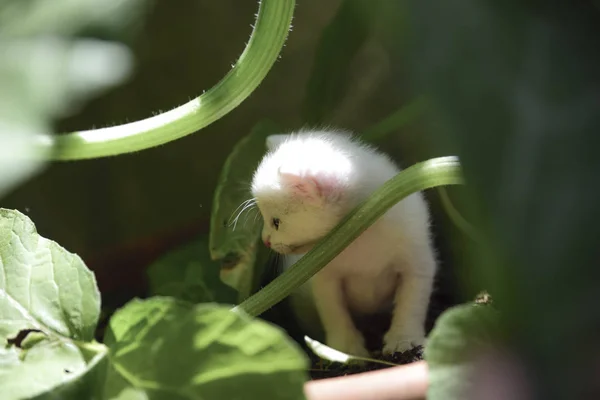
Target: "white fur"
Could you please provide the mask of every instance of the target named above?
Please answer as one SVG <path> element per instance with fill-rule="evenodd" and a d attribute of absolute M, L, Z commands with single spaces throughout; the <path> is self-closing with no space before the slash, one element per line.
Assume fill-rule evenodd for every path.
<path fill-rule="evenodd" d="M 307 283 L 324 330 L 328 345 L 346 353 L 362 356 L 368 355 L 363 338 L 351 319 L 351 314 L 369 314 L 394 307 L 391 327 L 384 337 L 384 353 L 404 351 L 425 341 L 424 324 L 436 268 L 434 252 L 430 238 L 428 208 L 421 194 L 416 192 L 393 207 Z M 321 131 L 305 131 L 284 136 L 278 135 L 268 142 L 270 150 L 254 173 L 252 191 L 264 220 L 262 238 L 269 241 L 276 252 L 293 256 L 295 261 L 340 222 L 344 216 L 400 170 L 387 156 L 341 132 Z M 279 228 L 275 229 L 273 218 L 279 218 Z"/>

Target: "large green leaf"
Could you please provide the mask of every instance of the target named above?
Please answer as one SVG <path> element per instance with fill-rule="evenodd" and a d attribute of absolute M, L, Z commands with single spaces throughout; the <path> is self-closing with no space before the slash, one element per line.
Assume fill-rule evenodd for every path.
<path fill-rule="evenodd" d="M 427 398 L 433 400 L 460 400 L 468 398 L 472 382 L 473 357 L 479 350 L 492 343 L 498 333 L 499 328 L 498 319 L 498 312 L 489 305 L 466 304 L 449 309 L 440 316 L 430 334 L 424 353 L 429 368 L 429 382 Z"/>
<path fill-rule="evenodd" d="M 303 399 L 303 385 L 307 378 L 306 369 L 308 365 L 305 355 L 278 327 L 233 311 L 229 308 L 213 304 L 192 304 L 165 297 L 157 297 L 147 300 L 134 300 L 116 313 L 110 323 L 110 331 L 107 341 L 110 347 L 113 370 L 109 372 L 104 398 L 126 398 L 124 392 L 129 390 L 133 398 L 166 399 L 255 399 L 259 398 L 278 399 Z"/>
<path fill-rule="evenodd" d="M 73 111 L 82 105 L 85 100 L 101 91 L 122 81 L 129 73 L 131 66 L 131 58 L 128 50 L 120 45 L 92 40 L 74 40 L 63 38 L 27 38 L 8 40 L 0 36 L 0 80 L 0 173 L 0 195 L 8 191 L 21 181 L 29 177 L 42 167 L 44 155 L 39 153 L 39 140 L 52 140 L 48 137 L 44 138 L 36 137 L 41 133 L 51 131 L 51 124 L 54 119 Z"/>
<path fill-rule="evenodd" d="M 117 36 L 121 38 L 124 32 L 128 34 L 138 30 L 142 21 L 153 0 L 106 0 L 99 2 L 92 0 L 56 0 L 49 2 L 42 0 L 4 0 L 0 6 L 0 35 L 13 36 L 50 35 L 69 36 L 91 31 L 104 36 Z"/>
<path fill-rule="evenodd" d="M 150 291 L 152 295 L 172 296 L 176 298 L 194 303 L 207 302 L 234 304 L 237 299 L 237 294 L 233 289 L 222 282 L 219 275 L 220 264 L 211 260 L 208 248 L 208 237 L 203 236 L 170 252 L 150 265 L 147 271 L 149 279 Z"/>
<path fill-rule="evenodd" d="M 237 143 L 228 157 L 222 169 L 213 200 L 209 241 L 210 254 L 212 259 L 222 263 L 221 279 L 228 285 L 236 289 L 239 293 L 239 301 L 243 300 L 256 290 L 261 273 L 260 268 L 264 266 L 268 258 L 268 251 L 259 241 L 262 223 L 260 216 L 256 208 L 242 212 L 243 208 L 243 202 L 251 198 L 250 185 L 254 171 L 267 150 L 266 139 L 269 135 L 280 133 L 279 128 L 272 122 L 268 120 L 263 120 L 256 125 L 249 134 Z"/>
<path fill-rule="evenodd" d="M 67 37 L 41 37 L 9 39 L 0 36 L 0 51 L 4 55 L 0 60 L 0 77 L 3 89 L 0 100 L 8 109 L 2 108 L 1 119 L 8 119 L 14 113 L 11 120 L 17 119 L 24 124 L 32 117 L 34 121 L 50 121 L 54 118 L 61 117 L 79 109 L 84 101 L 101 91 L 118 83 L 128 76 L 132 66 L 132 58 L 128 48 L 120 44 L 91 39 L 75 39 Z M 46 125 L 33 125 L 38 129 Z"/>
<path fill-rule="evenodd" d="M 596 1 L 552 1 L 544 2 L 476 0 L 415 0 L 411 2 L 414 44 L 414 78 L 430 95 L 440 121 L 436 141 L 451 141 L 463 164 L 472 203 L 465 211 L 478 211 L 479 219 L 468 216 L 489 240 L 474 255 L 469 272 L 479 278 L 479 285 L 488 289 L 501 309 L 510 352 L 517 353 L 527 367 L 533 397 L 547 400 L 573 398 L 600 398 L 600 388 L 590 372 L 598 369 L 599 341 L 600 309 L 596 307 L 600 274 L 597 239 L 600 235 L 600 188 L 596 183 L 600 174 L 600 51 L 600 10 Z"/>
<path fill-rule="evenodd" d="M 0 209 L 0 379 L 3 399 L 16 399 L 41 395 L 47 395 L 49 391 L 67 396 L 82 396 L 90 393 L 105 362 L 106 347 L 92 342 L 100 310 L 100 297 L 94 276 L 77 255 L 70 253 L 54 242 L 40 236 L 29 218 L 17 211 Z"/>
<path fill-rule="evenodd" d="M 0 277 L 0 306 L 3 312 L 2 326 L 0 324 L 0 338 L 5 339 L 13 336 L 23 329 L 39 329 L 48 335 L 55 334 L 83 341 L 92 341 L 100 310 L 100 296 L 93 273 L 85 267 L 84 263 L 77 255 L 70 253 L 54 242 L 40 236 L 29 218 L 15 210 L 0 209 L 0 260 L 3 273 Z"/>
<path fill-rule="evenodd" d="M 324 123 L 343 98 L 348 84 L 350 65 L 369 36 L 371 17 L 382 1 L 376 0 L 368 2 L 361 0 L 344 0 L 335 16 L 323 32 L 316 52 L 315 59 L 307 89 L 307 93 L 303 106 L 303 120 L 310 124 L 320 124 Z"/>
<path fill-rule="evenodd" d="M 316 51 L 305 97 L 302 105 L 303 121 L 310 125 L 330 124 L 344 107 L 344 103 L 356 95 L 367 101 L 372 100 L 363 97 L 366 89 L 378 81 L 385 67 L 390 61 L 394 64 L 402 64 L 404 53 L 398 51 L 398 38 L 406 31 L 404 2 L 381 0 L 343 0 L 335 15 L 323 30 Z M 413 120 L 419 113 L 418 107 L 407 103 L 404 109 L 395 113 L 380 126 L 375 127 L 369 134 L 369 140 L 380 140 L 388 133 Z M 385 48 L 387 42 L 393 42 L 393 49 Z M 379 60 L 372 55 L 383 51 Z M 365 68 L 365 62 L 369 65 L 373 65 L 376 69 Z M 364 56 L 365 50 L 369 51 L 368 56 Z M 407 92 L 407 88 L 403 88 L 402 92 Z"/>
<path fill-rule="evenodd" d="M 37 136 L 52 131 L 52 124 L 55 119 L 76 111 L 89 99 L 104 90 L 122 82 L 130 73 L 132 65 L 131 54 L 125 46 L 112 42 L 95 40 L 90 37 L 90 30 L 112 38 L 140 24 L 133 24 L 131 18 L 138 16 L 143 4 L 148 4 L 148 0 L 140 0 L 125 2 L 118 0 L 105 1 L 100 5 L 93 1 L 32 1 L 10 0 L 0 3 L 0 88 L 0 192 L 0 196 L 40 170 L 47 155 L 40 152 L 49 146 L 40 146 L 40 140 L 51 141 L 53 138 Z M 87 39 L 76 38 L 85 30 Z"/>
<path fill-rule="evenodd" d="M 36 133 L 42 131 L 46 131 L 47 126 L 39 119 L 33 119 L 28 123 L 4 119 L 0 115 L 0 197 L 12 190 L 20 183 L 28 179 L 33 176 L 41 170 L 44 164 L 37 156 L 36 146 L 33 140 Z M 2 106 L 2 101 L 0 98 L 0 109 Z M 46 128 L 39 128 L 36 126 L 45 126 Z M 0 76 L 0 86 L 3 79 Z"/>

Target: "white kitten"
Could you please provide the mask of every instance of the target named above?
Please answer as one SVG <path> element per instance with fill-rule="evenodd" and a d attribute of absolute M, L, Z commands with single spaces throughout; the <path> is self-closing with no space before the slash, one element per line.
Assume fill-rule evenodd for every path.
<path fill-rule="evenodd" d="M 421 193 L 415 193 L 393 207 L 308 282 L 309 288 L 325 332 L 327 345 L 344 352 L 360 356 L 369 355 L 364 345 L 364 339 L 353 323 L 351 315 L 370 314 L 394 307 L 391 326 L 384 338 L 384 353 L 403 351 L 424 343 L 425 335 L 424 325 L 436 268 L 436 262 L 429 232 L 429 212 Z M 262 235 L 263 242 L 279 254 L 294 255 L 295 260 L 308 251 L 347 215 L 355 207 L 380 186 L 399 172 L 399 168 L 385 155 L 342 132 L 320 131 L 305 131 L 288 135 L 274 135 L 267 140 L 270 151 L 263 159 L 253 176 L 252 191 L 264 220 Z"/>

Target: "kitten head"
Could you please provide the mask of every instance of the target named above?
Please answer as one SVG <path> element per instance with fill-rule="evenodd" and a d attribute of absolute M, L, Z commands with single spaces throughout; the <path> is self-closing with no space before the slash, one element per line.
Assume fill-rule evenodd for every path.
<path fill-rule="evenodd" d="M 307 252 L 319 240 L 338 224 L 348 211 L 348 184 L 352 171 L 352 164 L 347 156 L 328 141 L 314 137 L 295 137 L 291 136 L 273 149 L 262 161 L 254 175 L 252 185 L 252 191 L 263 219 L 262 241 L 275 251 L 282 254 L 299 254 Z"/>

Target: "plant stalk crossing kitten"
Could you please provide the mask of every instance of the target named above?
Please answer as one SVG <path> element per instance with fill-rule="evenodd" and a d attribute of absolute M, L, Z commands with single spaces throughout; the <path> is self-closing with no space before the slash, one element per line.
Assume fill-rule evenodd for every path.
<path fill-rule="evenodd" d="M 436 269 L 436 262 L 429 230 L 429 211 L 421 193 L 414 193 L 394 206 L 334 259 L 306 283 L 325 332 L 327 346 L 358 356 L 368 356 L 362 335 L 354 325 L 352 314 L 371 314 L 393 307 L 391 326 L 384 337 L 384 353 L 404 351 L 425 341 L 425 320 Z M 251 189 L 264 221 L 262 235 L 263 243 L 278 253 L 294 257 L 306 253 L 354 208 L 380 186 L 401 171 L 390 158 L 343 132 L 321 131 L 304 131 L 287 135 L 273 135 L 266 140 L 270 150 L 264 157 L 254 174 Z"/>

